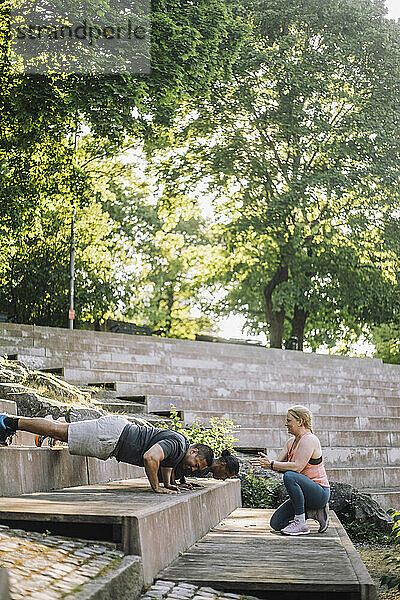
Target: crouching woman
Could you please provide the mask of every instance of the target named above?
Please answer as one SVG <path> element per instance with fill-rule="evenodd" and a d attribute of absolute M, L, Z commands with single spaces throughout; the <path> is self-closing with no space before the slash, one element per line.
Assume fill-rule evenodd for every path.
<path fill-rule="evenodd" d="M 277 460 L 270 460 L 264 453 L 259 453 L 259 457 L 251 460 L 252 465 L 264 468 L 270 468 L 274 471 L 283 472 L 283 481 L 289 497 L 273 514 L 270 522 L 271 528 L 286 535 L 299 535 L 311 533 L 305 519 L 310 518 L 317 520 L 320 524 L 319 533 L 325 532 L 329 524 L 328 509 L 328 502 L 330 495 L 330 488 L 323 461 L 320 441 L 312 431 L 312 416 L 309 410 L 303 406 L 294 406 L 288 410 L 286 418 L 286 426 L 289 434 L 293 436 L 286 443 Z"/>

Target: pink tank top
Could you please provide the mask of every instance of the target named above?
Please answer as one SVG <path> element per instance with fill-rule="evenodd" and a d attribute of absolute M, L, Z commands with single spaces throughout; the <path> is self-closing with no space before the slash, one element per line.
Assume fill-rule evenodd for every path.
<path fill-rule="evenodd" d="M 311 458 L 304 468 L 301 473 L 317 483 L 323 487 L 330 487 L 325 468 L 322 456 L 316 459 Z M 288 451 L 288 462 L 294 462 L 295 455 L 298 445 L 293 449 L 296 440 L 294 440 Z"/>

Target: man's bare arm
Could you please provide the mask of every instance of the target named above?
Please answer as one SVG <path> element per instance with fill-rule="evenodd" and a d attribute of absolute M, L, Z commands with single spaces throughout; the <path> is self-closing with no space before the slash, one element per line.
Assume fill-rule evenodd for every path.
<path fill-rule="evenodd" d="M 177 493 L 177 491 L 165 488 L 161 488 L 158 479 L 158 472 L 161 462 L 164 458 L 164 453 L 161 446 L 158 444 L 154 444 L 143 456 L 144 465 L 145 471 L 151 486 L 154 492 L 159 493 Z"/>
<path fill-rule="evenodd" d="M 164 485 L 165 488 L 169 489 L 178 490 L 178 488 L 175 483 L 174 473 L 173 468 L 165 467 L 161 467 L 162 477 Z"/>

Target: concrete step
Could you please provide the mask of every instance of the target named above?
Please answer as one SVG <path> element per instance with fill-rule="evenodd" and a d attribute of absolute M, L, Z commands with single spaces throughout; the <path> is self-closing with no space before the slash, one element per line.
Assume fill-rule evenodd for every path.
<path fill-rule="evenodd" d="M 154 395 L 150 394 L 146 396 L 148 412 L 168 411 L 172 402 L 179 410 L 188 411 L 198 410 L 208 412 L 214 411 L 221 412 L 238 412 L 285 415 L 289 407 L 298 404 L 306 405 L 315 414 L 335 414 L 337 405 L 339 414 L 357 415 L 359 411 L 361 416 L 385 416 L 400 416 L 399 406 L 390 406 L 387 411 L 385 404 L 379 403 L 344 402 L 342 397 L 340 400 L 327 395 L 321 398 L 320 394 L 314 396 L 299 394 L 266 394 L 265 399 L 249 399 L 232 396 L 228 398 L 217 398 L 212 395 L 208 397 L 202 395 L 192 398 L 187 398 L 160 394 Z"/>
<path fill-rule="evenodd" d="M 4 414 L 15 415 L 17 414 L 17 407 L 16 402 L 0 398 L 0 413 Z"/>
<path fill-rule="evenodd" d="M 97 406 L 111 413 L 122 413 L 135 415 L 142 416 L 148 415 L 145 404 L 130 402 L 125 402 L 121 400 L 114 400 L 102 401 L 96 400 L 92 402 L 93 406 Z"/>
<path fill-rule="evenodd" d="M 192 412 L 195 408 L 196 411 L 230 413 L 251 413 L 269 415 L 278 415 L 285 416 L 288 408 L 300 398 L 286 397 L 282 400 L 263 400 L 254 401 L 235 399 L 205 398 L 201 397 L 194 401 L 185 400 L 176 397 L 172 399 L 170 397 L 148 396 L 147 401 L 148 411 L 153 412 L 169 410 L 171 403 L 186 411 Z M 317 402 L 305 402 L 313 415 L 335 415 L 335 414 L 352 416 L 356 415 L 363 416 L 387 416 L 400 417 L 400 406 L 388 406 L 381 404 L 361 404 Z"/>
<path fill-rule="evenodd" d="M 367 467 L 357 467 L 327 468 L 327 473 L 329 481 L 335 481 L 344 483 L 348 483 L 361 490 L 375 487 L 380 488 L 391 487 L 400 487 L 400 466 L 373 467 L 369 466 Z"/>
<path fill-rule="evenodd" d="M 337 414 L 333 416 L 329 416 L 315 415 L 313 421 L 313 429 L 316 431 L 335 430 L 333 431 L 350 430 L 362 430 L 375 429 L 400 431 L 400 417 L 390 417 L 350 416 Z M 285 415 L 277 415 L 254 413 L 238 413 L 231 411 L 227 412 L 213 411 L 192 411 L 184 410 L 184 417 L 185 424 L 190 424 L 197 420 L 209 427 L 211 418 L 221 418 L 225 417 L 234 420 L 234 422 L 245 428 L 254 427 L 263 427 L 268 429 L 285 428 Z"/>
<path fill-rule="evenodd" d="M 280 378 L 269 379 L 263 378 L 259 374 L 258 379 L 234 376 L 227 378 L 205 378 L 194 377 L 189 373 L 178 374 L 174 373 L 160 375 L 129 371 L 113 371 L 78 369 L 72 369 L 64 368 L 64 377 L 67 381 L 79 385 L 83 385 L 108 382 L 113 383 L 131 383 L 137 386 L 166 386 L 177 391 L 183 387 L 197 392 L 200 388 L 204 388 L 204 394 L 209 395 L 214 389 L 214 395 L 225 395 L 229 392 L 238 395 L 244 394 L 249 395 L 259 392 L 289 392 L 318 393 L 327 389 L 331 395 L 339 395 L 344 394 L 360 397 L 376 396 L 380 398 L 400 398 L 400 386 L 388 386 L 378 385 L 367 387 L 358 384 L 357 380 L 350 380 L 345 383 L 341 383 L 336 380 L 328 382 L 326 378 L 322 378 L 318 381 L 313 382 L 313 378 L 292 379 Z"/>
<path fill-rule="evenodd" d="M 208 361 L 208 366 L 199 367 L 198 363 L 194 362 L 190 368 L 174 369 L 170 361 L 161 365 L 158 357 L 152 354 L 139 360 L 137 355 L 127 354 L 125 363 L 119 360 L 120 356 L 116 354 L 106 360 L 96 360 L 96 353 L 84 354 L 77 352 L 63 353 L 58 358 L 18 356 L 30 366 L 41 369 L 47 368 L 52 369 L 63 366 L 67 369 L 84 369 L 86 373 L 89 371 L 107 373 L 114 379 L 122 378 L 125 373 L 137 373 L 137 381 L 145 381 L 149 374 L 154 382 L 160 377 L 164 378 L 171 377 L 171 373 L 175 372 L 176 376 L 190 377 L 194 381 L 200 378 L 203 383 L 204 378 L 217 382 L 216 378 L 218 374 L 221 382 L 237 380 L 236 386 L 241 384 L 247 378 L 252 385 L 258 379 L 273 380 L 277 379 L 280 370 L 276 364 L 259 365 L 246 362 L 238 363 L 231 359 L 228 364 L 219 368 L 215 361 Z M 327 379 L 346 384 L 356 387 L 370 389 L 376 388 L 380 389 L 385 388 L 386 396 L 391 389 L 397 396 L 400 385 L 400 367 L 395 378 L 392 382 L 388 376 L 388 372 L 382 370 L 373 377 L 369 371 L 363 375 L 359 368 L 350 370 L 340 371 L 337 364 L 335 368 L 317 369 L 312 369 L 302 366 L 285 371 L 285 382 L 303 378 L 306 381 L 312 381 L 325 383 Z M 245 374 L 238 379 L 237 373 Z"/>
<path fill-rule="evenodd" d="M 207 342 L 195 342 L 184 340 L 166 340 L 162 338 L 137 336 L 84 331 L 76 331 L 70 332 L 62 329 L 37 327 L 28 331 L 17 330 L 15 324 L 13 330 L 6 326 L 1 328 L 3 347 L 12 346 L 7 352 L 15 352 L 15 348 L 24 347 L 42 351 L 43 356 L 48 355 L 52 348 L 68 351 L 71 347 L 72 351 L 98 351 L 103 348 L 118 355 L 135 352 L 139 352 L 162 355 L 165 348 L 169 353 L 172 347 L 175 355 L 182 353 L 187 357 L 191 351 L 196 356 L 224 357 L 231 361 L 238 356 L 248 358 L 255 363 L 256 361 L 289 365 L 309 365 L 319 368 L 334 364 L 337 370 L 345 368 L 364 369 L 370 373 L 381 370 L 383 366 L 381 361 L 376 359 L 362 359 L 312 354 L 244 346 L 238 346 L 230 344 L 215 344 Z M 392 369 L 386 371 L 397 375 L 398 371 Z"/>
<path fill-rule="evenodd" d="M 114 459 L 103 461 L 93 458 L 77 456 L 71 456 L 67 448 L 51 449 L 47 447 L 19 447 L 12 445 L 7 447 L 0 447 L 0 496 L 14 496 L 41 491 L 49 491 L 64 487 L 91 484 L 130 477 L 135 477 L 143 475 L 143 468 L 123 463 L 119 463 Z"/>
<path fill-rule="evenodd" d="M 215 389 L 203 386 L 195 387 L 184 385 L 172 385 L 152 383 L 144 384 L 120 381 L 115 381 L 101 382 L 97 380 L 86 382 L 95 386 L 102 384 L 108 385 L 110 389 L 116 391 L 119 397 L 128 396 L 170 396 L 181 397 L 182 399 L 195 401 L 199 398 L 203 397 L 218 398 L 222 399 L 235 397 L 235 394 L 230 389 L 224 388 Z M 251 400 L 261 400 L 286 399 L 290 397 L 292 403 L 308 403 L 312 401 L 325 401 L 331 403 L 334 401 L 339 403 L 368 404 L 382 404 L 383 400 L 378 395 L 372 396 L 353 394 L 345 394 L 333 393 L 321 394 L 318 390 L 314 391 L 303 392 L 299 389 L 289 390 L 278 389 L 277 391 L 263 391 L 255 390 L 240 394 L 236 399 Z M 68 382 L 78 386 L 82 386 L 82 382 L 74 380 Z M 393 405 L 393 399 L 391 398 L 389 404 Z"/>
<path fill-rule="evenodd" d="M 238 371 L 235 364 L 219 375 L 211 364 L 209 369 L 197 373 L 195 369 L 182 369 L 178 371 L 172 369 L 171 365 L 148 365 L 145 369 L 131 363 L 114 363 L 110 361 L 105 366 L 96 366 L 96 361 L 90 361 L 90 367 L 75 360 L 76 365 L 72 366 L 70 362 L 61 369 L 66 379 L 87 379 L 88 371 L 99 380 L 133 381 L 139 383 L 161 383 L 203 385 L 206 381 L 209 386 L 227 386 L 233 389 L 242 390 L 254 389 L 254 385 L 289 383 L 326 386 L 328 379 L 331 385 L 342 389 L 347 387 L 351 389 L 370 390 L 379 389 L 389 395 L 389 392 L 396 395 L 400 393 L 400 386 L 398 382 L 391 382 L 386 379 L 379 380 L 362 377 L 357 372 L 352 376 L 343 376 L 333 371 L 330 378 L 328 373 L 312 372 L 305 370 L 283 374 L 275 369 L 271 370 L 256 368 L 253 373 L 249 365 L 242 373 Z M 58 370 L 53 367 L 51 371 Z"/>
<path fill-rule="evenodd" d="M 346 431 L 316 431 L 323 447 L 343 447 L 360 446 L 368 448 L 381 447 L 396 448 L 400 447 L 400 432 L 380 430 L 359 431 L 355 430 L 348 430 Z M 283 430 L 262 428 L 247 428 L 241 427 L 235 431 L 234 435 L 239 441 L 237 448 L 255 448 L 282 447 L 288 438 L 287 432 Z"/>
<path fill-rule="evenodd" d="M 382 488 L 373 487 L 371 488 L 364 488 L 362 493 L 367 493 L 371 494 L 372 498 L 377 501 L 384 510 L 393 509 L 397 510 L 400 505 L 400 487 Z"/>
<path fill-rule="evenodd" d="M 352 446 L 344 447 L 329 447 L 327 446 L 322 448 L 323 452 L 324 462 L 326 466 L 331 468 L 358 467 L 371 467 L 369 466 L 380 467 L 393 466 L 400 467 L 400 448 L 380 447 L 356 447 Z M 266 449 L 268 456 L 272 459 L 277 459 L 282 447 L 269 447 Z"/>
<path fill-rule="evenodd" d="M 151 490 L 146 477 L 105 484 L 62 489 L 57 491 L 27 495 L 21 498 L 2 498 L 0 505 L 0 522 L 7 524 L 11 521 L 22 528 L 25 523 L 34 522 L 45 525 L 51 533 L 76 529 L 84 523 L 82 535 L 91 527 L 104 540 L 117 542 L 122 551 L 130 555 L 140 555 L 143 563 L 144 583 L 149 585 L 157 573 L 176 558 L 180 552 L 196 542 L 233 510 L 241 504 L 240 483 L 237 479 L 224 482 L 207 479 L 200 480 L 202 488 L 175 495 L 154 494 Z M 107 598 L 114 597 L 107 594 Z"/>

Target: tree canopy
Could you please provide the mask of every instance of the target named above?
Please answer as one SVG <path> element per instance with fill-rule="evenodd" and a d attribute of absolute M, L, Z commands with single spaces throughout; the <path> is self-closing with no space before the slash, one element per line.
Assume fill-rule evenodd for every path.
<path fill-rule="evenodd" d="M 253 25 L 232 68 L 232 80 L 217 83 L 212 97 L 189 107 L 175 129 L 175 142 L 181 150 L 166 161 L 165 176 L 174 188 L 202 183 L 215 195 L 219 191 L 216 210 L 218 231 L 225 256 L 223 264 L 215 265 L 215 283 L 227 290 L 219 311 L 244 314 L 249 328 L 256 332 L 269 330 L 271 346 L 281 347 L 284 333 L 298 336 L 301 348 L 305 331 L 328 330 L 346 324 L 352 327 L 389 319 L 398 306 L 398 256 L 388 229 L 398 230 L 400 134 L 399 119 L 399 90 L 400 80 L 399 25 L 384 19 L 384 3 L 364 0 L 286 2 L 250 0 L 238 9 L 248 12 Z"/>

